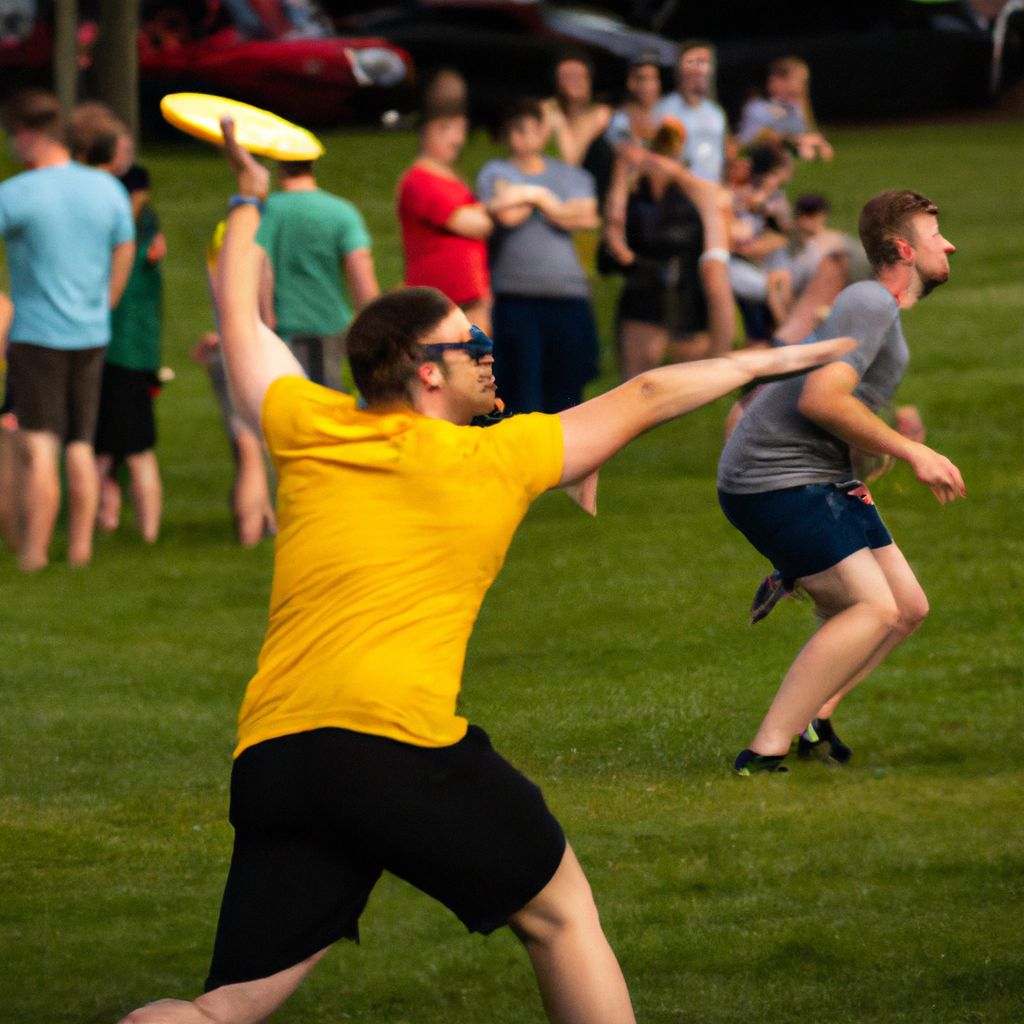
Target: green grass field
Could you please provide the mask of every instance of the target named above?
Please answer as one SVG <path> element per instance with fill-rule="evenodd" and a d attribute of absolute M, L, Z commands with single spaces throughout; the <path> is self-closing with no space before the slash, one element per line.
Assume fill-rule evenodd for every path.
<path fill-rule="evenodd" d="M 746 607 L 765 565 L 718 512 L 713 483 L 726 401 L 643 437 L 602 472 L 599 519 L 590 521 L 559 494 L 541 498 L 523 525 L 473 634 L 462 710 L 489 730 L 499 748 L 542 784 L 585 866 L 643 1022 L 1014 1024 L 1024 1019 L 1022 666 L 1024 318 L 1020 125 L 949 125 L 834 131 L 835 165 L 800 167 L 794 190 L 823 189 L 833 198 L 837 225 L 851 229 L 861 203 L 883 187 L 914 187 L 938 200 L 944 233 L 959 246 L 950 283 L 904 317 L 914 359 L 900 397 L 921 407 L 934 445 L 962 467 L 970 498 L 942 509 L 902 466 L 876 485 L 875 497 L 933 601 L 930 620 L 843 708 L 837 725 L 857 754 L 847 771 L 797 763 L 787 776 L 737 780 L 727 765 L 755 728 L 785 666 L 813 624 L 806 604 L 789 601 L 755 629 L 746 625 Z M 159 544 L 148 549 L 127 530 L 100 541 L 92 568 L 68 570 L 59 531 L 51 569 L 24 579 L 9 552 L 0 553 L 0 1014 L 2 1024 L 108 1023 L 144 1000 L 197 995 L 205 975 L 231 838 L 225 810 L 234 718 L 261 639 L 273 556 L 269 544 L 248 552 L 235 546 L 228 513 L 229 455 L 206 380 L 186 353 L 211 322 L 203 275 L 203 246 L 232 189 L 215 151 L 186 142 L 144 150 L 168 240 L 165 360 L 179 375 L 159 400 L 166 525 Z M 470 938 L 447 912 L 402 884 L 386 878 L 366 910 L 362 946 L 339 946 L 275 1019 L 284 1022 L 520 1022 L 543 1018 L 526 959 L 509 933 Z M 415 150 L 411 135 L 330 133 L 320 183 L 357 201 L 370 222 L 382 284 L 397 284 L 402 267 L 392 200 L 396 178 Z M 463 170 L 471 177 L 493 150 L 482 135 L 466 151 Z M 602 280 L 597 293 L 608 346 L 615 285 Z M 613 383 L 610 357 L 597 389 Z"/>

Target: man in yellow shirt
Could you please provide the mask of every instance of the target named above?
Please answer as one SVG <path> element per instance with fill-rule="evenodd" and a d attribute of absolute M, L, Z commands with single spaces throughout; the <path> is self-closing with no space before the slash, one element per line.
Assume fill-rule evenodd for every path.
<path fill-rule="evenodd" d="M 217 289 L 224 351 L 237 409 L 262 429 L 279 475 L 277 543 L 268 632 L 241 710 L 230 797 L 235 843 L 205 995 L 192 1002 L 160 1000 L 128 1015 L 130 1024 L 264 1021 L 284 1001 L 336 939 L 358 937 L 358 919 L 381 871 L 390 870 L 448 906 L 473 931 L 487 933 L 507 923 L 528 950 L 551 1021 L 626 1024 L 634 1019 L 625 980 L 603 933 L 584 873 L 537 787 L 493 750 L 486 734 L 454 713 L 466 646 L 480 604 L 532 499 L 548 488 L 566 486 L 593 512 L 596 468 L 637 434 L 763 375 L 801 371 L 847 351 L 845 340 L 759 351 L 656 370 L 560 415 L 524 414 L 483 429 L 468 424 L 495 405 L 492 345 L 458 308 L 433 288 L 406 288 L 370 302 L 349 327 L 348 350 L 352 374 L 368 406 L 305 380 L 292 352 L 258 319 L 256 231 L 268 173 L 236 145 L 230 120 L 224 134 L 240 192 L 231 203 Z"/>

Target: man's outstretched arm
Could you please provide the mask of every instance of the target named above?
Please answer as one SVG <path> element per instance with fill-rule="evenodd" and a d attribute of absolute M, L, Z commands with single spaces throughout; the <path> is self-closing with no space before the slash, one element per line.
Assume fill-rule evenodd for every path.
<path fill-rule="evenodd" d="M 263 253 L 254 242 L 261 214 L 254 205 L 239 205 L 229 213 L 223 246 L 219 257 L 215 288 L 221 331 L 221 342 L 235 406 L 248 423 L 258 431 L 264 394 L 272 382 L 283 375 L 304 376 L 302 368 L 284 342 L 259 319 L 259 283 Z M 238 195 L 264 201 L 269 189 L 269 173 L 252 156 L 238 145 L 231 120 L 225 117 L 222 123 L 228 162 L 237 179 Z"/>
<path fill-rule="evenodd" d="M 564 463 L 561 484 L 582 480 L 635 437 L 652 427 L 690 412 L 756 379 L 805 371 L 837 358 L 856 347 L 853 338 L 837 338 L 811 344 L 773 349 L 747 349 L 709 360 L 665 366 L 643 373 L 612 390 L 559 414 L 562 423 L 564 443 Z"/>

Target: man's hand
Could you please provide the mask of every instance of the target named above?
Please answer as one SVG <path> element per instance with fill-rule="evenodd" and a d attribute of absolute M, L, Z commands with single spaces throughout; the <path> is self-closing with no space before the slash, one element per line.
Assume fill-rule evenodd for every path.
<path fill-rule="evenodd" d="M 263 200 L 268 196 L 270 178 L 268 170 L 256 161 L 254 157 L 238 143 L 235 133 L 233 118 L 226 116 L 221 118 L 221 126 L 224 138 L 224 146 L 229 166 L 236 177 L 239 195 L 250 196 Z"/>
<path fill-rule="evenodd" d="M 946 457 L 922 444 L 916 443 L 907 459 L 919 481 L 930 487 L 940 504 L 945 504 L 958 498 L 966 497 L 966 488 L 959 469 Z"/>

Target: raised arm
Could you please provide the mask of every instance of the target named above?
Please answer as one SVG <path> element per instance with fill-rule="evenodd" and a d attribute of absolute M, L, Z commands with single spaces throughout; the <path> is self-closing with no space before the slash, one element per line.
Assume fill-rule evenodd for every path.
<path fill-rule="evenodd" d="M 563 485 L 582 480 L 638 435 L 655 426 L 701 407 L 754 380 L 803 372 L 842 355 L 856 346 L 853 338 L 838 338 L 811 344 L 773 349 L 747 349 L 709 360 L 665 366 L 638 375 L 617 388 L 559 414 L 562 424 L 564 443 Z"/>
<path fill-rule="evenodd" d="M 909 463 L 918 479 L 929 487 L 941 504 L 966 496 L 965 485 L 959 470 L 950 460 L 918 441 L 912 440 L 891 427 L 853 395 L 859 380 L 857 370 L 845 363 L 835 363 L 818 369 L 807 377 L 798 406 L 800 413 L 822 428 L 855 448 L 879 455 L 890 455 Z"/>
<path fill-rule="evenodd" d="M 254 429 L 260 430 L 260 413 L 265 392 L 274 380 L 285 375 L 304 376 L 301 367 L 286 345 L 260 320 L 258 301 L 262 254 L 255 242 L 260 216 L 257 205 L 237 205 L 229 214 L 216 274 L 215 297 L 218 306 L 222 346 L 232 394 L 237 410 Z M 222 125 L 228 162 L 237 179 L 238 195 L 264 201 L 269 190 L 269 173 L 238 145 L 231 118 L 223 118 Z"/>

